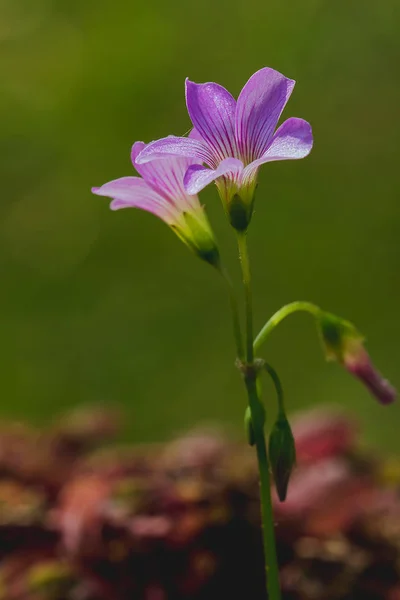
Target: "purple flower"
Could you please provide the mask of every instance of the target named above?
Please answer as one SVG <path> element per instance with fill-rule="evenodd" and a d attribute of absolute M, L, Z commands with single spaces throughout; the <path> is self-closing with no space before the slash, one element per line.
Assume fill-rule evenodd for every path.
<path fill-rule="evenodd" d="M 396 398 L 396 391 L 388 381 L 377 371 L 363 345 L 363 337 L 352 324 L 329 313 L 321 312 L 318 318 L 318 324 L 326 356 L 328 360 L 335 360 L 344 366 L 346 370 L 361 381 L 367 388 L 374 397 L 382 404 L 391 404 Z"/>
<path fill-rule="evenodd" d="M 224 204 L 232 218 L 239 207 L 245 222 L 237 229 L 246 228 L 251 217 L 258 170 L 261 165 L 272 161 L 303 158 L 309 154 L 313 145 L 312 130 L 308 122 L 298 118 L 289 118 L 275 131 L 278 121 L 296 83 L 271 68 L 263 68 L 252 76 L 241 91 L 237 102 L 226 89 L 215 83 L 196 84 L 186 79 L 186 100 L 188 111 L 194 127 L 189 137 L 170 136 L 151 143 L 139 154 L 138 163 L 143 164 L 156 158 L 173 155 L 198 159 L 188 167 L 184 180 L 186 190 L 191 194 L 196 194 L 211 182 L 215 181 Z"/>
<path fill-rule="evenodd" d="M 137 157 L 146 145 L 142 142 L 137 142 L 132 147 L 131 158 L 133 165 L 142 177 L 128 176 L 107 183 L 99 187 L 91 188 L 94 194 L 114 198 L 109 207 L 113 210 L 130 207 L 139 208 L 156 215 L 169 225 L 181 240 L 193 251 L 203 259 L 217 267 L 219 263 L 219 254 L 211 228 L 204 210 L 196 195 L 189 195 L 183 186 L 183 176 L 188 169 L 196 160 L 182 157 L 171 157 L 161 160 L 155 160 L 148 164 L 137 164 Z"/>

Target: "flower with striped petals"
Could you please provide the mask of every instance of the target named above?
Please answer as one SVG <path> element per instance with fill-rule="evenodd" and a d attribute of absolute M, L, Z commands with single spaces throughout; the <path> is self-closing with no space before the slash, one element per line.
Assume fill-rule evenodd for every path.
<path fill-rule="evenodd" d="M 133 165 L 142 177 L 130 176 L 111 181 L 99 187 L 92 188 L 92 192 L 97 195 L 109 197 L 113 199 L 110 205 L 112 210 L 130 207 L 139 208 L 149 212 L 161 218 L 177 235 L 187 246 L 201 258 L 215 266 L 219 266 L 219 252 L 207 216 L 196 195 L 190 195 L 186 190 L 183 183 L 184 176 L 190 166 L 199 161 L 189 158 L 172 156 L 161 160 L 155 160 L 148 164 L 138 164 L 137 157 L 146 145 L 142 142 L 136 142 L 132 148 L 131 157 Z"/>
<path fill-rule="evenodd" d="M 235 228 L 244 231 L 249 224 L 253 209 L 254 195 L 259 167 L 266 162 L 304 158 L 310 153 L 313 143 L 312 131 L 309 123 L 300 118 L 289 118 L 275 131 L 280 116 L 293 90 L 295 82 L 267 66 L 253 74 L 243 88 L 237 100 L 223 87 L 215 83 L 197 84 L 186 79 L 186 104 L 194 129 L 189 137 L 170 136 L 153 142 L 146 146 L 136 160 L 140 165 L 169 155 L 191 158 L 198 160 L 187 168 L 184 181 L 188 193 L 195 194 L 212 182 L 216 182 L 220 195 Z"/>

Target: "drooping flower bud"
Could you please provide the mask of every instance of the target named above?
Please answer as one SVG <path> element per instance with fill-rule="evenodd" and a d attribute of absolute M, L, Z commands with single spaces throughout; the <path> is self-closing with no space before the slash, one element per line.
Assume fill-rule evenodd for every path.
<path fill-rule="evenodd" d="M 396 391 L 386 379 L 377 371 L 372 363 L 370 358 L 363 345 L 364 338 L 351 323 L 329 313 L 321 312 L 318 318 L 318 324 L 327 360 L 331 361 L 335 360 L 344 366 L 348 372 L 358 378 L 377 399 L 381 404 L 389 404 L 395 400 L 396 395 Z"/>
<path fill-rule="evenodd" d="M 290 425 L 285 415 L 281 413 L 278 417 L 271 432 L 269 439 L 269 456 L 276 489 L 280 501 L 284 502 L 286 498 L 288 486 L 291 474 L 296 462 L 296 452 L 294 439 Z"/>

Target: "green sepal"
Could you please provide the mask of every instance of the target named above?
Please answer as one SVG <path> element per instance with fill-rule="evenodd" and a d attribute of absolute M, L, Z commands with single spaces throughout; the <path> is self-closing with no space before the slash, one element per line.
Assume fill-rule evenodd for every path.
<path fill-rule="evenodd" d="M 195 212 L 183 212 L 179 222 L 169 225 L 182 241 L 200 258 L 218 269 L 220 268 L 220 254 L 215 240 L 214 235 L 203 208 L 201 207 L 199 211 Z"/>
<path fill-rule="evenodd" d="M 244 203 L 238 194 L 235 194 L 232 199 L 229 205 L 229 216 L 230 222 L 233 228 L 240 232 L 245 232 L 247 229 L 251 219 L 251 209 L 249 212 L 249 207 Z"/>
<path fill-rule="evenodd" d="M 360 344 L 364 339 L 361 333 L 357 330 L 353 324 L 330 313 L 321 311 L 317 318 L 317 323 L 326 358 L 331 361 L 335 360 L 339 362 L 343 362 L 346 354 L 351 347 L 355 344 Z"/>

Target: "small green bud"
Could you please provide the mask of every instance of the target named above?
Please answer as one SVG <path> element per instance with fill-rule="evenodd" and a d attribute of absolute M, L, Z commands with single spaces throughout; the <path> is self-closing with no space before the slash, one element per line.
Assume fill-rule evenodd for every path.
<path fill-rule="evenodd" d="M 293 469 L 296 463 L 296 457 L 295 442 L 290 425 L 285 415 L 280 414 L 277 419 L 269 437 L 269 456 L 276 489 L 280 502 L 285 501 L 290 477 Z"/>

